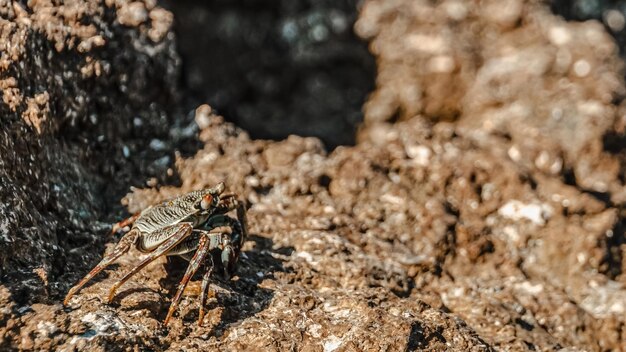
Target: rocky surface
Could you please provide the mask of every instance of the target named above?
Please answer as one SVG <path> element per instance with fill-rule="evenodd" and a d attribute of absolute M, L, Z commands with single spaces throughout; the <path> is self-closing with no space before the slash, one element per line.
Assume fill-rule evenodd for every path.
<path fill-rule="evenodd" d="M 316 351 L 409 350 L 626 350 L 626 250 L 623 214 L 623 78 L 615 44 L 597 23 L 566 23 L 538 1 L 484 1 L 472 6 L 460 1 L 367 0 L 355 27 L 358 34 L 369 40 L 378 65 L 377 88 L 365 106 L 365 122 L 355 146 L 338 148 L 328 153 L 318 139 L 292 136 L 281 141 L 252 140 L 247 132 L 225 121 L 205 104 L 188 117 L 167 104 L 178 104 L 177 60 L 168 30 L 170 14 L 149 2 L 92 4 L 80 12 L 73 7 L 42 10 L 15 4 L 3 13 L 3 39 L 21 28 L 25 34 L 4 47 L 21 49 L 5 59 L 0 76 L 12 89 L 3 89 L 1 167 L 3 277 L 0 287 L 0 349 L 45 350 L 306 350 Z M 198 281 L 191 284 L 173 321 L 167 329 L 161 325 L 185 262 L 161 258 L 122 287 L 111 305 L 102 303 L 108 288 L 143 256 L 134 250 L 84 288 L 65 309 L 60 302 L 68 288 L 86 273 L 116 241 L 105 236 L 119 201 L 132 213 L 162 199 L 214 184 L 222 180 L 247 203 L 250 234 L 235 277 L 226 283 L 216 278 L 204 325 L 198 328 Z M 48 37 L 36 21 L 43 14 L 68 21 L 79 13 L 93 20 L 67 22 L 79 27 L 94 22 L 95 33 L 79 31 Z M 93 76 L 73 76 L 63 72 L 80 72 L 82 61 L 105 62 L 121 50 L 129 61 Z M 169 163 L 161 162 L 161 169 L 150 167 L 176 149 L 194 146 L 184 136 L 197 134 L 200 148 L 191 155 L 177 154 L 169 177 L 153 178 L 159 170 L 166 176 Z M 141 68 L 140 89 L 122 89 L 124 76 Z M 27 66 L 43 49 L 61 58 Z M 94 122 L 71 102 L 83 93 L 87 111 L 97 115 Z M 102 44 L 79 50 L 81 42 L 101 32 Z M 55 86 L 55 74 L 77 86 L 70 95 L 65 85 Z M 52 192 L 56 184 L 67 189 L 61 197 Z M 137 115 L 149 128 L 136 127 Z M 91 102 L 94 96 L 107 97 L 106 102 Z M 120 189 L 136 186 L 123 198 Z M 95 143 L 102 134 L 108 143 Z"/>
<path fill-rule="evenodd" d="M 171 135 L 184 120 L 175 118 L 168 105 L 178 100 L 176 86 L 180 61 L 174 49 L 173 36 L 167 27 L 158 34 L 150 32 L 169 23 L 167 19 L 157 18 L 136 28 L 127 27 L 126 17 L 131 5 L 121 2 L 105 6 L 96 2 L 57 5 L 46 1 L 33 2 L 28 6 L 12 1 L 2 1 L 0 5 L 0 85 L 2 89 L 0 157 L 0 272 L 24 283 L 28 277 L 35 280 L 25 291 L 42 288 L 41 277 L 58 277 L 72 262 L 84 265 L 84 256 L 92 253 L 71 253 L 68 248 L 96 245 L 102 249 L 103 237 L 92 234 L 103 228 L 104 215 L 117 206 L 128 185 L 118 184 L 117 179 L 145 185 L 145 177 L 159 175 L 163 180 L 168 166 L 162 150 L 155 152 L 148 147 L 151 140 L 164 139 L 173 144 L 182 139 Z M 141 7 L 139 12 L 163 14 L 163 9 Z"/>
<path fill-rule="evenodd" d="M 511 157 L 530 168 L 537 168 L 548 174 L 556 175 L 569 173 L 579 187 L 591 191 L 610 194 L 614 201 L 623 202 L 626 195 L 617 179 L 620 173 L 619 162 L 604 153 L 603 137 L 617 125 L 623 130 L 623 112 L 619 105 L 614 105 L 624 94 L 618 48 L 599 23 L 569 23 L 552 15 L 541 2 L 520 0 L 484 1 L 482 6 L 472 7 L 457 1 L 445 1 L 435 6 L 424 2 L 411 3 L 398 1 L 368 1 L 355 28 L 360 35 L 372 41 L 370 46 L 378 61 L 377 89 L 365 106 L 365 121 L 369 124 L 397 119 L 407 119 L 419 114 L 434 120 L 456 120 L 480 133 L 500 134 L 512 139 L 515 149 Z"/>

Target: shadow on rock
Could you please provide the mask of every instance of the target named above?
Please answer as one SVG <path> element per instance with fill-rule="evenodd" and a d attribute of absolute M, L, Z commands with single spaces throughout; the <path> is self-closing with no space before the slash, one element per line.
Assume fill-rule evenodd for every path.
<path fill-rule="evenodd" d="M 152 293 L 158 295 L 158 292 L 150 288 L 144 287 L 137 288 L 131 288 L 118 293 L 116 295 L 114 299 L 113 304 L 119 306 L 119 302 L 120 302 L 126 297 L 136 293 Z M 156 309 L 153 307 L 160 307 L 160 303 L 155 300 L 151 300 L 147 301 L 141 301 L 136 304 L 131 306 L 121 308 L 126 311 L 136 311 L 146 309 L 150 311 L 154 311 Z"/>
<path fill-rule="evenodd" d="M 411 331 L 408 338 L 406 351 L 413 351 L 422 350 L 428 347 L 434 340 L 444 344 L 447 342 L 441 331 L 425 331 L 424 326 L 418 322 L 414 322 L 411 327 Z"/>

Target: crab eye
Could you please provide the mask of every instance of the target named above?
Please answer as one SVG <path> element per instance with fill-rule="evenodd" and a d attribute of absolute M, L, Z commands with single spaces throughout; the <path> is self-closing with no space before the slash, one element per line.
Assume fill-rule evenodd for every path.
<path fill-rule="evenodd" d="M 210 208 L 212 206 L 213 196 L 209 194 L 206 194 L 202 199 L 200 204 L 201 208 L 201 209 L 206 210 Z"/>

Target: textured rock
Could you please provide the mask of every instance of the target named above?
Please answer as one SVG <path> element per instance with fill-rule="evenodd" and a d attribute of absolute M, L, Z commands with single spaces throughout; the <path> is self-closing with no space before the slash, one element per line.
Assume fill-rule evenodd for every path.
<path fill-rule="evenodd" d="M 193 124 L 164 107 L 167 102 L 177 103 L 176 72 L 178 65 L 168 27 L 172 16 L 150 2 L 85 5 L 84 13 L 97 20 L 94 29 L 36 28 L 36 20 L 48 11 L 17 8 L 3 14 L 7 28 L 25 28 L 7 48 L 7 69 L 2 70 L 4 138 L 0 155 L 3 275 L 0 287 L 0 349 L 43 350 L 303 350 L 307 351 L 418 350 L 617 350 L 625 349 L 626 253 L 619 175 L 620 148 L 607 152 L 601 140 L 608 134 L 621 140 L 615 95 L 624 90 L 614 50 L 597 24 L 569 24 L 550 15 L 542 5 L 531 1 L 439 2 L 369 0 L 365 4 L 356 29 L 372 40 L 371 48 L 379 60 L 378 88 L 366 107 L 367 120 L 354 147 L 339 147 L 328 154 L 318 139 L 292 136 L 281 141 L 256 140 L 203 105 L 196 109 Z M 185 267 L 182 260 L 159 258 L 122 287 L 112 305 L 102 303 L 109 287 L 145 255 L 133 250 L 92 281 L 64 309 L 60 303 L 67 290 L 90 269 L 106 250 L 114 248 L 116 238 L 104 236 L 118 200 L 132 213 L 158 201 L 221 181 L 247 204 L 250 236 L 245 244 L 236 276 L 227 282 L 215 278 L 203 326 L 197 326 L 199 281 L 195 277 L 168 329 L 161 324 Z M 556 71 L 558 44 L 588 58 L 589 67 L 572 62 L 567 71 Z M 168 171 L 171 146 L 186 145 L 185 136 L 197 135 L 201 147 L 193 155 L 176 154 L 175 165 Z M 45 79 L 73 71 L 71 92 Z M 560 120 L 542 113 L 560 104 L 570 109 Z M 81 11 L 57 8 L 58 21 L 69 21 Z M 73 99 L 81 95 L 106 97 L 104 101 L 85 100 L 84 113 Z M 127 65 L 103 65 L 119 53 L 121 44 Z M 34 64 L 42 47 L 55 59 L 38 66 Z M 83 77 L 81 66 L 92 52 L 94 63 Z M 524 105 L 532 111 L 523 118 L 509 113 Z M 459 28 L 472 29 L 460 41 L 455 34 Z M 7 38 L 21 31 L 13 29 L 1 32 Z M 119 190 L 135 185 L 122 199 Z M 87 26 L 88 21 L 75 20 L 74 26 Z M 129 69 L 140 75 L 128 80 Z M 556 83 L 571 80 L 567 89 Z"/>
<path fill-rule="evenodd" d="M 96 2 L 75 2 L 59 5 L 44 1 L 33 2 L 27 7 L 17 1 L 0 1 L 0 86 L 3 92 L 0 107 L 0 235 L 0 273 L 4 279 L 25 286 L 25 291 L 13 291 L 20 299 L 27 300 L 33 292 L 43 291 L 42 277 L 48 277 L 54 282 L 64 271 L 94 260 L 95 253 L 89 251 L 71 252 L 71 248 L 95 245 L 102 249 L 103 239 L 100 234 L 104 224 L 100 222 L 111 207 L 118 208 L 119 195 L 127 186 L 116 182 L 123 180 L 144 184 L 142 179 L 131 181 L 133 174 L 147 176 L 150 163 L 163 154 L 145 152 L 147 143 L 141 136 L 168 136 L 175 117 L 167 113 L 167 103 L 177 101 L 176 83 L 178 76 L 179 62 L 171 35 L 158 43 L 151 42 L 146 35 L 148 28 L 132 28 L 121 25 L 112 12 L 127 5 L 123 2 L 107 5 Z M 161 167 L 156 173 L 165 174 L 165 168 Z"/>
<path fill-rule="evenodd" d="M 353 148 L 339 148 L 327 157 L 316 140 L 294 136 L 280 143 L 249 140 L 247 135 L 201 107 L 195 117 L 204 127 L 199 135 L 205 146 L 192 158 L 177 160 L 182 186 L 136 189 L 123 200 L 133 212 L 162 199 L 223 180 L 248 203 L 251 239 L 245 246 L 237 277 L 229 283 L 218 283 L 216 298 L 202 328 L 196 327 L 198 297 L 190 290 L 168 332 L 159 328 L 182 267 L 151 265 L 123 288 L 113 307 L 99 303 L 111 284 L 136 262 L 137 251 L 123 257 L 118 268 L 73 299 L 67 319 L 92 332 L 75 339 L 67 327 L 56 333 L 68 335 L 59 348 L 136 345 L 152 348 L 165 344 L 174 349 L 345 349 L 350 350 L 423 348 L 428 349 L 487 350 L 491 348 L 546 349 L 568 346 L 591 350 L 620 348 L 623 317 L 618 304 L 626 291 L 620 283 L 601 275 L 602 253 L 608 249 L 601 239 L 615 221 L 615 211 L 592 206 L 571 217 L 563 214 L 561 200 L 553 195 L 563 193 L 572 201 L 586 195 L 565 184 L 552 185 L 549 193 L 540 176 L 535 190 L 508 155 L 493 146 L 513 142 L 486 136 L 484 147 L 467 148 L 473 143 L 461 130 L 443 123 L 433 127 L 419 119 L 370 129 L 372 137 Z M 500 211 L 512 200 L 554 209 L 539 222 Z M 24 321 L 52 321 L 60 306 L 52 304 L 25 313 Z M 415 143 L 431 150 L 428 166 L 417 163 L 405 151 Z M 499 164 L 503 172 L 490 173 Z M 592 254 L 581 260 L 580 253 Z M 564 227 L 570 235 L 563 237 Z"/>
<path fill-rule="evenodd" d="M 513 140 L 515 153 L 512 159 L 528 168 L 537 169 L 547 174 L 564 175 L 571 172 L 578 186 L 587 190 L 609 194 L 614 202 L 625 202 L 626 193 L 619 179 L 620 162 L 604 151 L 604 137 L 622 126 L 622 107 L 612 104 L 623 96 L 622 62 L 617 56 L 618 48 L 599 23 L 569 23 L 551 14 L 544 3 L 532 0 L 482 1 L 479 7 L 455 0 L 441 1 L 370 0 L 366 2 L 354 29 L 369 42 L 378 64 L 377 88 L 365 106 L 365 123 L 370 124 L 421 115 L 434 120 L 458 120 L 460 124 L 475 129 L 477 139 L 485 133 L 504 135 Z"/>

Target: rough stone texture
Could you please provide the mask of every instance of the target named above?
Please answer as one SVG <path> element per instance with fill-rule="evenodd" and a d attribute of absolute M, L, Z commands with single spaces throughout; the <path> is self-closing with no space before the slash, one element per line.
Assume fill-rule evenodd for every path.
<path fill-rule="evenodd" d="M 155 24 L 138 24 L 138 28 L 127 27 L 117 20 L 116 13 L 128 13 L 128 3 L 71 2 L 61 5 L 46 1 L 35 1 L 26 6 L 19 2 L 1 1 L 0 6 L 0 84 L 2 90 L 0 106 L 0 248 L 0 273 L 5 281 L 13 281 L 15 298 L 25 300 L 35 292 L 43 290 L 49 278 L 51 285 L 66 271 L 73 271 L 94 259 L 99 253 L 75 248 L 96 246 L 101 249 L 104 239 L 98 232 L 108 225 L 103 222 L 110 209 L 118 209 L 119 198 L 131 183 L 144 184 L 145 176 L 166 174 L 167 162 L 163 163 L 164 152 L 148 149 L 149 138 L 166 138 L 173 143 L 182 139 L 171 135 L 181 121 L 166 113 L 166 105 L 177 101 L 176 83 L 180 64 L 171 32 L 152 42 L 147 33 Z M 150 11 L 165 11 L 152 6 Z"/>
<path fill-rule="evenodd" d="M 223 181 L 247 203 L 251 237 L 245 244 L 237 275 L 227 283 L 216 278 L 203 327 L 197 327 L 199 281 L 193 281 L 168 329 L 161 326 L 185 262 L 160 258 L 122 287 L 112 305 L 101 303 L 111 285 L 144 256 L 134 250 L 91 282 L 64 308 L 59 304 L 65 292 L 95 264 L 104 251 L 87 232 L 104 236 L 110 204 L 95 196 L 80 198 L 91 186 L 98 194 L 106 176 L 94 176 L 104 162 L 128 167 L 139 159 L 123 160 L 123 147 L 99 149 L 71 137 L 103 129 L 105 136 L 127 142 L 124 128 L 109 135 L 106 118 L 90 127 L 49 131 L 46 124 L 64 121 L 59 115 L 45 115 L 45 105 L 71 109 L 54 90 L 43 89 L 24 101 L 6 131 L 28 131 L 7 143 L 42 143 L 38 150 L 57 150 L 59 156 L 41 166 L 38 183 L 26 171 L 13 177 L 9 172 L 21 168 L 4 166 L 3 181 L 19 190 L 44 188 L 57 176 L 72 189 L 66 199 L 93 207 L 78 225 L 61 210 L 76 209 L 66 202 L 15 209 L 5 221 L 16 229 L 30 229 L 27 216 L 65 224 L 52 230 L 33 228 L 31 237 L 47 242 L 57 235 L 58 261 L 28 241 L 19 261 L 7 257 L 0 290 L 0 349 L 45 350 L 300 350 L 309 351 L 484 350 L 626 350 L 626 251 L 618 153 L 605 152 L 602 139 L 609 134 L 618 141 L 623 137 L 616 102 L 624 87 L 613 48 L 602 56 L 589 47 L 612 48 L 606 36 L 594 23 L 570 24 L 550 16 L 545 7 L 535 2 L 437 2 L 368 0 L 356 28 L 369 39 L 379 62 L 378 88 L 365 110 L 384 112 L 366 121 L 355 147 L 339 147 L 328 155 L 318 139 L 293 136 L 278 142 L 255 140 L 204 105 L 195 110 L 195 128 L 181 129 L 179 118 L 156 107 L 140 107 L 168 120 L 135 138 L 134 148 L 167 151 L 161 144 L 181 145 L 180 135 L 197 131 L 201 147 L 194 155 L 175 157 L 178 185 L 169 179 L 150 179 L 147 186 L 133 188 L 121 201 L 131 213 L 166 198 Z M 421 72 L 433 58 L 400 51 L 399 38 L 430 50 L 447 42 L 426 38 L 422 26 L 432 26 L 433 33 L 457 30 L 459 25 L 483 31 L 490 41 L 469 34 L 458 46 L 476 48 L 454 54 L 455 67 L 466 68 L 427 78 Z M 544 30 L 556 24 L 572 34 L 567 50 L 590 56 L 588 78 L 574 79 L 569 70 L 555 71 L 555 60 L 539 73 L 528 69 L 555 50 Z M 120 21 L 137 27 L 120 27 L 121 33 L 136 33 L 148 43 L 150 28 L 162 31 L 170 16 L 146 3 L 105 5 L 111 27 Z M 412 113 L 400 116 L 384 98 L 385 92 L 406 94 L 401 112 L 411 105 L 411 90 L 396 91 L 401 79 L 413 82 L 421 102 Z M 136 186 L 152 175 L 142 162 L 133 177 L 121 175 L 114 182 Z M 119 109 L 131 108 L 134 99 L 155 99 L 138 90 L 132 99 L 121 91 L 111 103 Z M 532 111 L 526 118 L 496 110 L 524 105 Z M 504 51 L 511 59 L 509 72 L 493 71 Z M 544 113 L 559 106 L 570 108 L 556 121 Z M 134 115 L 126 112 L 111 122 L 132 124 Z M 16 165 L 33 155 L 17 149 Z M 69 52 L 65 63 L 77 62 L 83 53 Z M 116 48 L 109 39 L 99 50 L 100 55 Z M 431 67 L 445 68 L 449 60 L 436 58 Z M 70 151 L 97 150 L 92 159 Z M 495 93 L 504 94 L 495 105 L 485 103 Z M 157 128 L 173 128 L 166 142 Z M 480 71 L 498 82 L 479 82 Z M 23 92 L 30 81 L 19 81 L 13 86 Z M 13 232 L 7 232 L 8 246 L 19 237 Z M 160 25 L 145 25 L 155 18 L 165 21 Z M 593 162 L 593 169 L 583 169 L 585 160 Z M 597 179 L 606 183 L 606 189 L 597 189 Z M 556 83 L 571 80 L 568 90 Z M 32 272 L 33 279 L 21 279 L 24 272 Z M 593 104 L 579 106 L 580 96 Z M 147 84 L 163 78 L 146 76 Z M 456 16 L 443 22 L 443 12 Z M 54 167 L 65 159 L 68 168 Z M 24 202 L 40 199 L 26 194 Z M 592 42 L 583 33 L 596 33 Z M 122 84 L 110 78 L 111 88 Z M 516 63 L 522 55 L 527 65 Z"/>
<path fill-rule="evenodd" d="M 612 103 L 625 95 L 621 74 L 622 63 L 617 56 L 617 47 L 598 22 L 569 23 L 551 14 L 546 6 L 539 1 L 509 0 L 486 0 L 475 6 L 455 0 L 437 2 L 394 0 L 366 1 L 355 29 L 362 37 L 371 41 L 370 48 L 378 63 L 377 89 L 365 106 L 365 122 L 369 124 L 396 119 L 407 119 L 419 114 L 435 120 L 459 120 L 460 124 L 477 128 L 477 134 L 489 133 L 508 136 L 515 142 L 511 157 L 520 164 L 554 175 L 571 174 L 578 186 L 587 190 L 609 194 L 614 202 L 624 202 L 626 195 L 622 186 L 619 161 L 604 153 L 603 136 L 617 128 L 623 130 L 623 110 Z"/>

